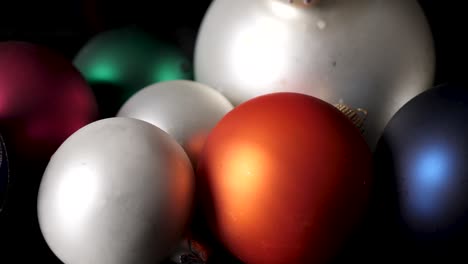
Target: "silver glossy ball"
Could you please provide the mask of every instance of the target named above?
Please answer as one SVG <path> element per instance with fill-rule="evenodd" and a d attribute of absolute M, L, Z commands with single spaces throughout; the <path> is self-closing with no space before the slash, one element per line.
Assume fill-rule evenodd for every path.
<path fill-rule="evenodd" d="M 314 5 L 304 5 L 302 1 L 272 0 L 215 0 L 211 5 L 202 23 L 195 49 L 195 79 L 220 91 L 235 105 L 262 94 L 284 91 L 309 94 L 333 104 L 343 103 L 352 108 L 364 108 L 368 113 L 365 129 L 367 142 L 373 148 L 387 123 L 397 110 L 413 97 L 432 86 L 435 68 L 435 58 L 432 34 L 422 10 L 416 0 L 394 0 L 390 1 L 372 0 L 323 0 Z"/>
<path fill-rule="evenodd" d="M 38 196 L 38 215 L 41 231 L 50 248 L 60 260 L 67 264 L 134 264 L 157 263 L 170 254 L 177 246 L 187 225 L 193 201 L 194 189 L 193 169 L 185 152 L 175 140 L 162 130 L 144 121 L 128 118 L 110 118 L 91 123 L 75 133 L 64 142 L 52 157 L 43 176 Z"/>
<path fill-rule="evenodd" d="M 136 118 L 150 123 L 162 129 L 175 138 L 183 147 L 195 166 L 197 158 L 201 151 L 207 136 L 211 130 L 223 116 L 233 109 L 232 104 L 220 93 L 214 89 L 206 85 L 192 81 L 181 80 L 162 82 L 151 85 L 141 90 L 131 97 L 122 107 L 116 116 Z"/>

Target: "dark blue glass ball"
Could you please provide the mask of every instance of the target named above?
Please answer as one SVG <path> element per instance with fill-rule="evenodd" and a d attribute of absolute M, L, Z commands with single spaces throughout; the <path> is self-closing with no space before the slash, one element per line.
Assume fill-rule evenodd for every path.
<path fill-rule="evenodd" d="M 386 239 L 407 247 L 408 252 L 417 252 L 431 255 L 444 254 L 467 245 L 468 239 L 468 89 L 457 85 L 443 85 L 431 89 L 419 95 L 410 101 L 399 110 L 388 124 L 379 142 L 374 156 L 376 185 L 375 192 L 376 197 L 375 210 L 380 222 L 379 227 L 386 235 Z"/>

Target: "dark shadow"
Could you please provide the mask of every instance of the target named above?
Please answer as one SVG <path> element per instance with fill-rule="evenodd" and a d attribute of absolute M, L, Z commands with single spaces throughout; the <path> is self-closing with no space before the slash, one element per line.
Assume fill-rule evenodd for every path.
<path fill-rule="evenodd" d="M 216 209 L 214 205 L 214 198 L 211 185 L 205 176 L 207 172 L 202 169 L 198 169 L 196 173 L 196 182 L 195 207 L 191 225 L 190 227 L 193 237 L 201 243 L 207 246 L 213 254 L 210 258 L 207 264 L 241 264 L 242 262 L 235 257 L 218 241 L 214 232 L 219 229 L 216 217 Z"/>
<path fill-rule="evenodd" d="M 99 109 L 99 119 L 109 118 L 111 117 L 115 117 L 117 113 L 120 109 L 126 99 L 122 96 L 122 92 L 123 88 L 113 84 L 104 82 L 91 82 L 90 85 L 91 86 L 97 101 Z"/>
<path fill-rule="evenodd" d="M 48 161 L 46 160 L 33 160 L 22 157 L 12 151 L 9 152 L 10 178 L 10 182 L 7 198 L 0 222 L 0 247 L 2 250 L 2 256 L 1 263 L 29 263 L 31 258 L 40 263 L 57 264 L 61 263 L 51 251 L 45 242 L 39 227 L 37 212 L 37 196 L 42 176 Z"/>

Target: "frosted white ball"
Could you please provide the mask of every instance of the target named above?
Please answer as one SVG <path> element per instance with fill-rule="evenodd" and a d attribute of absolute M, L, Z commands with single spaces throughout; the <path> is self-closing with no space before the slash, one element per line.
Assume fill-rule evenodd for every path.
<path fill-rule="evenodd" d="M 373 149 L 387 123 L 397 110 L 413 97 L 432 86 L 435 67 L 435 59 L 432 35 L 424 14 L 416 0 L 323 0 L 312 6 L 304 5 L 301 0 L 290 3 L 286 0 L 215 0 L 211 5 L 202 23 L 195 49 L 195 77 L 197 81 L 204 83 L 220 91 L 235 105 L 260 95 L 280 91 L 305 93 L 319 98 L 333 104 L 343 103 L 352 108 L 364 108 L 368 113 L 365 138 Z"/>
<path fill-rule="evenodd" d="M 206 85 L 197 82 L 182 80 L 162 82 L 151 85 L 141 90 L 131 97 L 122 107 L 118 112 L 117 116 L 134 118 L 146 121 L 162 129 L 172 136 L 182 145 L 194 164 L 203 147 L 206 138 L 211 130 L 225 114 L 232 110 L 233 106 L 220 92 Z"/>
<path fill-rule="evenodd" d="M 165 132 L 144 121 L 127 118 L 110 118 L 91 123 L 75 133 L 64 142 L 52 157 L 43 176 L 38 196 L 38 215 L 41 231 L 48 245 L 60 260 L 67 264 L 154 264 L 164 259 L 174 250 L 182 236 L 188 223 L 193 200 L 194 190 L 193 168 L 185 152 L 176 141 Z"/>

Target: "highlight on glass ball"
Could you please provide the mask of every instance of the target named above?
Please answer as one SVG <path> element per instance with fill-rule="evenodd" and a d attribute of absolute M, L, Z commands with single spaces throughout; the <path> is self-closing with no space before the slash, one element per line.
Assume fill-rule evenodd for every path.
<path fill-rule="evenodd" d="M 122 264 L 137 263 L 158 263 L 170 255 L 171 251 L 175 249 L 183 235 L 190 216 L 194 192 L 194 173 L 189 159 L 181 146 L 164 131 L 146 122 L 137 119 L 117 117 L 97 121 L 86 126 L 75 133 L 64 142 L 50 160 L 40 185 L 37 208 L 40 228 L 48 245 L 60 260 L 67 264 L 96 263 Z"/>
<path fill-rule="evenodd" d="M 9 151 L 13 152 L 19 156 L 30 159 L 49 159 L 52 154 L 65 139 L 77 130 L 95 120 L 97 116 L 97 107 L 95 97 L 85 80 L 70 62 L 57 53 L 45 47 L 30 43 L 14 41 L 0 42 L 0 130 L 9 147 Z"/>
<path fill-rule="evenodd" d="M 235 106 L 257 96 L 275 92 L 296 92 L 311 95 L 333 104 L 341 103 L 353 108 L 363 108 L 369 113 L 365 129 L 365 138 L 372 150 L 385 126 L 396 111 L 413 97 L 432 86 L 435 68 L 433 37 L 424 14 L 416 0 L 381 1 L 377 0 L 349 1 L 321 1 L 316 5 L 307 7 L 299 0 L 290 3 L 286 0 L 214 0 L 202 21 L 195 49 L 195 80 L 206 84 L 222 92 Z"/>
<path fill-rule="evenodd" d="M 332 105 L 311 96 L 295 93 L 275 93 L 254 98 L 238 106 L 226 115 L 210 133 L 198 164 L 197 175 L 198 185 L 204 216 L 212 231 L 223 245 L 239 259 L 249 264 L 272 263 L 329 263 L 359 223 L 366 209 L 371 181 L 371 153 L 361 133 L 348 118 Z"/>
<path fill-rule="evenodd" d="M 129 26 L 103 32 L 90 39 L 78 53 L 74 59 L 74 63 L 94 90 L 100 106 L 101 117 L 113 117 L 124 102 L 135 93 L 142 88 L 157 82 L 184 79 L 192 79 L 191 63 L 178 48 L 162 41 L 138 27 Z"/>
<path fill-rule="evenodd" d="M 468 91 L 466 87 L 457 85 L 442 85 L 429 90 L 412 99 L 392 118 L 379 142 L 375 157 L 377 171 L 375 175 L 379 182 L 377 192 L 381 194 L 378 198 L 382 207 L 380 208 L 382 220 L 386 220 L 385 229 L 391 230 L 392 235 L 400 235 L 394 240 L 401 244 L 407 244 L 413 252 L 417 249 L 421 249 L 419 256 L 445 254 L 459 250 L 462 255 L 466 254 L 465 246 L 468 241 L 468 185 L 468 169 L 466 157 L 468 156 Z"/>
<path fill-rule="evenodd" d="M 191 81 L 180 80 L 172 81 L 162 82 L 151 85 L 139 91 L 126 102 L 119 111 L 117 116 L 128 117 L 139 119 L 146 121 L 160 128 L 168 133 L 172 136 L 182 145 L 195 166 L 197 158 L 200 154 L 207 136 L 211 130 L 225 114 L 233 108 L 232 104 L 221 94 L 217 91 L 203 84 Z"/>

